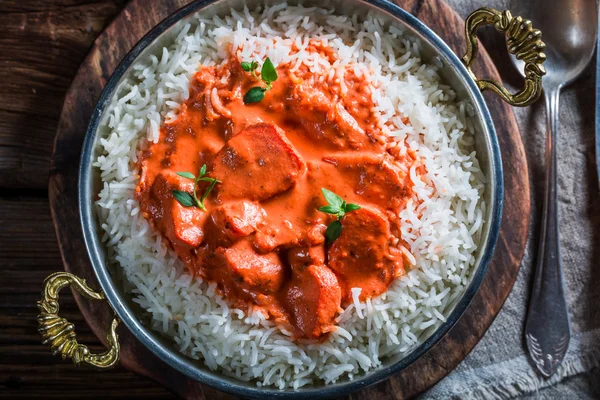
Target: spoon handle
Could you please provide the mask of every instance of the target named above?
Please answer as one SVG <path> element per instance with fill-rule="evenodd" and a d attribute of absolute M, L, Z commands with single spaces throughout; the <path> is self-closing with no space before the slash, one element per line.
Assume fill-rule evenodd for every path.
<path fill-rule="evenodd" d="M 545 91 L 547 123 L 545 194 L 542 225 L 534 283 L 527 318 L 525 330 L 525 336 L 530 357 L 542 375 L 549 378 L 556 370 L 562 361 L 567 350 L 571 334 L 568 310 L 565 295 L 560 255 L 560 248 L 558 226 L 557 193 L 557 153 L 556 149 L 558 124 L 558 114 L 560 87 L 550 91 Z"/>

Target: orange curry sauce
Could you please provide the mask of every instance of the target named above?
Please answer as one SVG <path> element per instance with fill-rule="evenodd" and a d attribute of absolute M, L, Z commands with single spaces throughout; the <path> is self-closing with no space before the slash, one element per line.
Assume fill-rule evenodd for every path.
<path fill-rule="evenodd" d="M 164 237 L 189 270 L 209 281 L 217 282 L 221 292 L 231 305 L 245 308 L 250 304 L 293 331 L 296 337 L 318 338 L 334 329 L 335 319 L 341 308 L 351 301 L 351 288 L 362 287 L 361 300 L 384 293 L 394 279 L 404 274 L 402 254 L 394 245 L 399 237 L 398 213 L 413 193 L 407 171 L 417 158 L 410 151 L 403 157 L 388 152 L 374 113 L 369 87 L 364 77 L 358 77 L 348 68 L 342 82 L 317 76 L 303 66 L 292 72 L 289 65 L 277 66 L 278 78 L 261 102 L 244 105 L 243 96 L 251 87 L 261 84 L 251 74 L 243 71 L 237 58 L 233 56 L 228 63 L 217 67 L 202 67 L 191 82 L 189 99 L 183 104 L 176 120 L 161 126 L 159 143 L 150 143 L 141 156 L 141 178 L 137 191 L 143 214 Z M 193 191 L 193 180 L 178 176 L 175 172 L 188 171 L 196 175 L 203 164 L 207 165 L 208 176 L 221 180 L 205 201 L 206 212 L 197 207 L 184 207 L 173 197 L 172 190 Z M 322 187 L 331 190 L 349 203 L 360 204 L 362 208 L 343 216 L 341 236 L 327 246 L 324 235 L 327 225 L 336 218 L 317 210 L 327 204 L 321 192 Z M 208 182 L 200 182 L 197 191 L 198 198 L 205 192 Z M 324 50 L 314 47 L 328 57 L 333 57 Z"/>

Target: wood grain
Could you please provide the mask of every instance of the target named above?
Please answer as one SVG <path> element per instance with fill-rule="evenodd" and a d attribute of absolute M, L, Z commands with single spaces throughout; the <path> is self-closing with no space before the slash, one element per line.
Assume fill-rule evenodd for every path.
<path fill-rule="evenodd" d="M 64 0 L 51 2 L 3 0 L 0 9 L 0 79 L 2 83 L 2 94 L 0 98 L 0 188 L 46 188 L 52 146 L 63 98 L 79 65 L 90 46 L 103 28 L 122 8 L 127 0 L 78 0 Z"/>
<path fill-rule="evenodd" d="M 64 269 L 55 237 L 48 201 L 44 192 L 37 195 L 29 190 L 15 196 L 11 190 L 11 195 L 0 195 L 0 325 L 0 397 L 13 398 L 70 398 L 74 399 L 101 394 L 118 398 L 164 398 L 172 396 L 167 390 L 144 377 L 128 371 L 121 367 L 103 374 L 87 369 L 75 368 L 70 362 L 64 362 L 52 355 L 47 347 L 41 345 L 37 327 L 36 317 L 38 313 L 36 302 L 40 297 L 41 283 L 49 273 Z M 104 347 L 87 325 L 73 297 L 66 291 L 61 298 L 61 314 L 76 325 L 78 339 L 98 351 Z"/>
<path fill-rule="evenodd" d="M 49 274 L 63 268 L 50 213 L 47 190 L 51 153 L 63 99 L 73 77 L 96 37 L 125 4 L 127 0 L 1 0 L 0 5 L 0 78 L 3 86 L 0 92 L 0 398 L 42 398 L 78 399 L 101 394 L 117 398 L 165 398 L 174 397 L 169 391 L 147 378 L 120 367 L 98 376 L 96 371 L 76 368 L 49 353 L 48 349 L 40 344 L 40 337 L 36 330 L 37 302 L 39 298 L 42 280 Z M 61 313 L 76 324 L 80 340 L 98 350 L 104 347 L 89 328 L 72 296 L 67 292 L 61 298 Z"/>
<path fill-rule="evenodd" d="M 383 383 L 364 390 L 358 395 L 362 398 L 383 399 L 409 398 L 426 390 L 451 371 L 470 351 L 483 335 L 506 299 L 517 273 L 524 248 L 529 217 L 529 189 L 527 167 L 516 121 L 511 109 L 495 97 L 487 96 L 497 129 L 503 153 L 506 184 L 505 207 L 501 235 L 493 262 L 480 290 L 464 316 L 437 346 L 406 370 Z M 111 72 L 126 52 L 149 28 L 186 1 L 175 1 L 165 4 L 157 0 L 149 1 L 133 0 L 97 39 L 90 53 L 79 69 L 67 94 L 58 129 L 52 162 L 49 190 L 52 210 L 63 260 L 67 269 L 95 283 L 94 276 L 82 242 L 76 206 L 76 168 L 84 132 L 96 99 Z M 215 398 L 220 397 L 216 392 L 186 379 L 165 366 L 146 350 L 125 329 L 120 330 L 123 345 L 122 364 L 128 368 L 154 378 L 184 397 Z M 464 39 L 462 33 L 463 21 L 443 1 L 437 0 L 397 1 L 438 33 L 456 50 L 462 50 Z M 111 316 L 107 311 L 76 298 L 92 330 L 102 338 Z M 497 72 L 486 53 L 482 50 L 476 73 L 499 79 Z"/>

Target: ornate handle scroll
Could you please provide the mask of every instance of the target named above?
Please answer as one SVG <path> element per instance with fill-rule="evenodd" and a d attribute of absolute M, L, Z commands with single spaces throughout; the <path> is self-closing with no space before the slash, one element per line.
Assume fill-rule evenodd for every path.
<path fill-rule="evenodd" d="M 77 342 L 74 325 L 58 315 L 59 310 L 58 295 L 61 289 L 70 286 L 87 298 L 95 300 L 106 300 L 103 291 L 97 292 L 92 290 L 84 280 L 66 272 L 58 272 L 50 275 L 45 279 L 42 294 L 42 299 L 36 303 L 40 312 L 37 318 L 38 322 L 38 330 L 42 336 L 42 343 L 50 345 L 53 355 L 60 354 L 63 359 L 70 358 L 75 365 L 86 364 L 99 369 L 105 369 L 113 367 L 118 361 L 120 348 L 116 331 L 118 321 L 115 317 L 112 323 L 107 337 L 109 344 L 109 349 L 105 352 L 97 354 L 90 353 L 88 347 Z"/>
<path fill-rule="evenodd" d="M 503 100 L 514 106 L 527 106 L 536 101 L 542 93 L 542 77 L 546 72 L 542 64 L 547 56 L 543 53 L 545 46 L 541 39 L 542 33 L 537 29 L 532 28 L 532 22 L 519 16 L 513 17 L 508 9 L 502 12 L 491 8 L 480 8 L 469 15 L 465 24 L 465 33 L 467 40 L 467 51 L 462 60 L 467 67 L 471 75 L 476 82 L 480 90 L 490 89 L 497 93 Z M 476 33 L 480 26 L 492 23 L 498 31 L 505 33 L 509 52 L 525 63 L 525 87 L 516 94 L 512 94 L 499 82 L 492 80 L 478 79 L 471 70 L 471 65 L 478 53 L 478 41 Z"/>

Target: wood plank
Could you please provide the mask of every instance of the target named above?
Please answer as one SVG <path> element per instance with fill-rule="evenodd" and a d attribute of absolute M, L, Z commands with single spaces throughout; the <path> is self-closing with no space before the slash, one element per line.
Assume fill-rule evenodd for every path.
<path fill-rule="evenodd" d="M 103 372 L 74 367 L 71 362 L 52 355 L 48 347 L 42 345 L 40 336 L 37 332 L 37 311 L 36 302 L 40 297 L 41 285 L 46 276 L 52 272 L 64 270 L 55 235 L 48 202 L 43 193 L 40 197 L 25 197 L 20 195 L 0 196 L 0 295 L 0 375 L 0 397 L 13 398 L 81 398 L 87 396 L 109 396 L 117 398 L 170 398 L 175 397 L 165 389 L 149 379 L 121 368 Z M 71 293 L 65 290 L 61 295 L 60 314 L 75 324 L 78 339 L 96 352 L 104 348 L 102 344 L 86 323 Z"/>
<path fill-rule="evenodd" d="M 126 0 L 88 0 L 20 1 L 3 1 L 0 13 L 0 25 L 3 29 L 0 38 L 0 79 L 2 86 L 0 97 L 0 188 L 46 188 L 47 183 L 51 152 L 63 98 L 72 78 L 92 43 L 104 27 L 125 4 Z"/>

